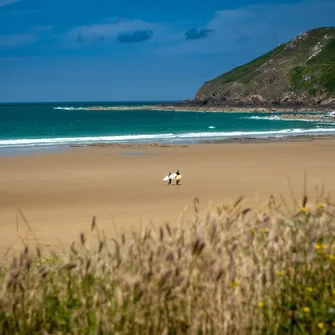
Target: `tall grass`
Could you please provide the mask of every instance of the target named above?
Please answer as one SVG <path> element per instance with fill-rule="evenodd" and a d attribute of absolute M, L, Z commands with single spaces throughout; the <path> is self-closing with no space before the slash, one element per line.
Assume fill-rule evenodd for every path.
<path fill-rule="evenodd" d="M 330 204 L 326 201 L 309 206 L 306 196 L 293 212 L 287 207 L 278 205 L 272 196 L 261 209 L 244 208 L 240 198 L 235 204 L 218 207 L 200 215 L 196 198 L 194 220 L 180 223 L 178 227 L 173 227 L 168 224 L 159 228 L 149 225 L 141 231 L 130 236 L 120 235 L 114 240 L 106 238 L 93 220 L 92 231 L 97 235 L 97 245 L 89 247 L 85 235 L 81 234 L 80 241 L 74 243 L 65 255 L 46 257 L 38 250 L 24 249 L 21 254 L 0 270 L 1 289 L 0 296 L 0 334 L 278 334 L 335 334 L 335 218 Z"/>

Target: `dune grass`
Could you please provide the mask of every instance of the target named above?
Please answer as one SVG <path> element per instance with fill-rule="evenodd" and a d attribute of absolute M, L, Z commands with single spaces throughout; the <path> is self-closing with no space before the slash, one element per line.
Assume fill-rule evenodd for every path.
<path fill-rule="evenodd" d="M 0 334 L 278 334 L 335 334 L 335 219 L 332 206 L 327 199 L 318 199 L 314 205 L 308 205 L 306 196 L 292 210 L 282 200 L 280 206 L 272 196 L 262 208 L 252 209 L 244 207 L 241 199 L 230 205 L 213 208 L 204 213 L 199 213 L 197 198 L 194 203 L 195 214 L 192 221 L 183 222 L 174 227 L 168 224 L 159 228 L 149 225 L 140 232 L 128 236 L 120 235 L 115 240 L 106 238 L 93 219 L 91 228 L 98 243 L 90 246 L 84 233 L 65 255 L 42 256 L 40 249 L 32 250 L 26 248 L 7 265 L 2 265 L 0 272 Z"/>

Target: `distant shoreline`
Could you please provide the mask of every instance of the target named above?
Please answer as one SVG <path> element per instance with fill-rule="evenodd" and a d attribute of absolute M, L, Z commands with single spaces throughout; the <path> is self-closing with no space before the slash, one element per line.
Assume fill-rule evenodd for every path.
<path fill-rule="evenodd" d="M 163 105 L 153 107 L 155 108 L 165 108 L 168 110 L 196 111 L 213 112 L 227 112 L 262 113 L 293 113 L 291 112 L 302 113 L 315 112 L 326 113 L 334 111 L 335 108 L 326 107 L 322 106 L 303 106 L 299 107 L 293 106 L 253 106 L 249 105 L 235 106 L 231 105 L 205 106 L 207 105 L 200 106 L 190 104 L 192 105 Z"/>
<path fill-rule="evenodd" d="M 240 105 L 232 104 L 225 104 L 209 105 L 201 103 L 183 102 L 182 103 L 164 104 L 156 104 L 149 106 L 138 106 L 142 109 L 146 108 L 156 110 L 190 111 L 217 112 L 227 112 L 262 113 L 290 113 L 294 112 L 298 113 L 313 112 L 327 113 L 331 112 L 335 110 L 335 106 L 316 106 L 300 105 L 302 106 L 292 105 L 273 106 L 265 105 L 252 105 L 244 104 Z M 138 108 L 137 106 L 134 108 Z"/>
<path fill-rule="evenodd" d="M 242 106 L 231 106 L 227 105 L 217 106 L 208 106 L 189 103 L 177 103 L 169 104 L 155 103 L 153 104 L 149 104 L 137 106 L 129 106 L 125 105 L 113 106 L 104 106 L 100 105 L 81 107 L 56 107 L 57 109 L 76 110 L 116 110 L 120 111 L 141 110 L 166 111 L 181 112 L 228 113 L 273 113 L 282 113 L 283 115 L 279 116 L 279 119 L 294 120 L 299 119 L 304 120 L 328 122 L 335 122 L 335 107 L 333 108 L 322 106 L 278 106 L 274 107 L 264 106 L 252 106 L 248 105 Z"/>
<path fill-rule="evenodd" d="M 84 110 L 146 110 L 169 111 L 180 111 L 178 112 L 187 111 L 194 112 L 198 111 L 205 112 L 234 112 L 257 113 L 295 113 L 316 112 L 325 113 L 334 111 L 335 107 L 323 106 L 261 106 L 243 105 L 239 106 L 233 105 L 203 105 L 188 103 L 175 103 L 171 104 L 153 103 L 154 104 L 149 104 L 137 106 L 126 106 L 128 105 L 111 106 L 95 105 L 84 107 L 59 107 L 59 109 Z"/>

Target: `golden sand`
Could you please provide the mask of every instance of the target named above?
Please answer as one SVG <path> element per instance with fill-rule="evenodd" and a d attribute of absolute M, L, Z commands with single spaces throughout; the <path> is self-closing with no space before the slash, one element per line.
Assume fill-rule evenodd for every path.
<path fill-rule="evenodd" d="M 70 148 L 64 152 L 0 158 L 0 255 L 8 249 L 22 246 L 22 241 L 33 246 L 37 241 L 44 246 L 65 245 L 76 239 L 81 231 L 88 231 L 92 217 L 96 215 L 98 227 L 111 237 L 118 231 L 127 231 L 138 228 L 151 219 L 157 226 L 168 219 L 173 225 L 187 205 L 186 217 L 192 214 L 194 196 L 200 198 L 200 208 L 205 209 L 211 200 L 213 205 L 233 201 L 241 195 L 245 196 L 247 202 L 255 204 L 264 202 L 271 194 L 291 197 L 290 184 L 297 197 L 301 198 L 304 185 L 304 175 L 306 171 L 309 193 L 314 196 L 314 187 L 325 185 L 328 192 L 335 191 L 335 139 L 324 140 L 320 139 L 311 141 L 294 141 L 259 143 L 232 143 L 192 145 L 188 147 L 152 147 L 124 148 L 112 147 Z M 169 186 L 161 180 L 169 171 L 174 172 L 179 169 L 183 177 L 179 186 Z M 28 234 L 27 227 L 17 215 L 19 209 L 23 212 L 32 228 L 33 234 Z"/>

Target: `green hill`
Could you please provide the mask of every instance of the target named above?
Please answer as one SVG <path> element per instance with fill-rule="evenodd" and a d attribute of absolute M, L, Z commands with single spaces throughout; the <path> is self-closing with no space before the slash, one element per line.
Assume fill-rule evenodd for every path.
<path fill-rule="evenodd" d="M 221 104 L 232 105 L 236 104 L 271 105 L 309 105 L 331 106 L 335 105 L 335 27 L 313 29 L 301 34 L 287 43 L 282 44 L 264 55 L 242 66 L 237 67 L 203 84 L 196 94 L 194 102 L 212 105 Z"/>

